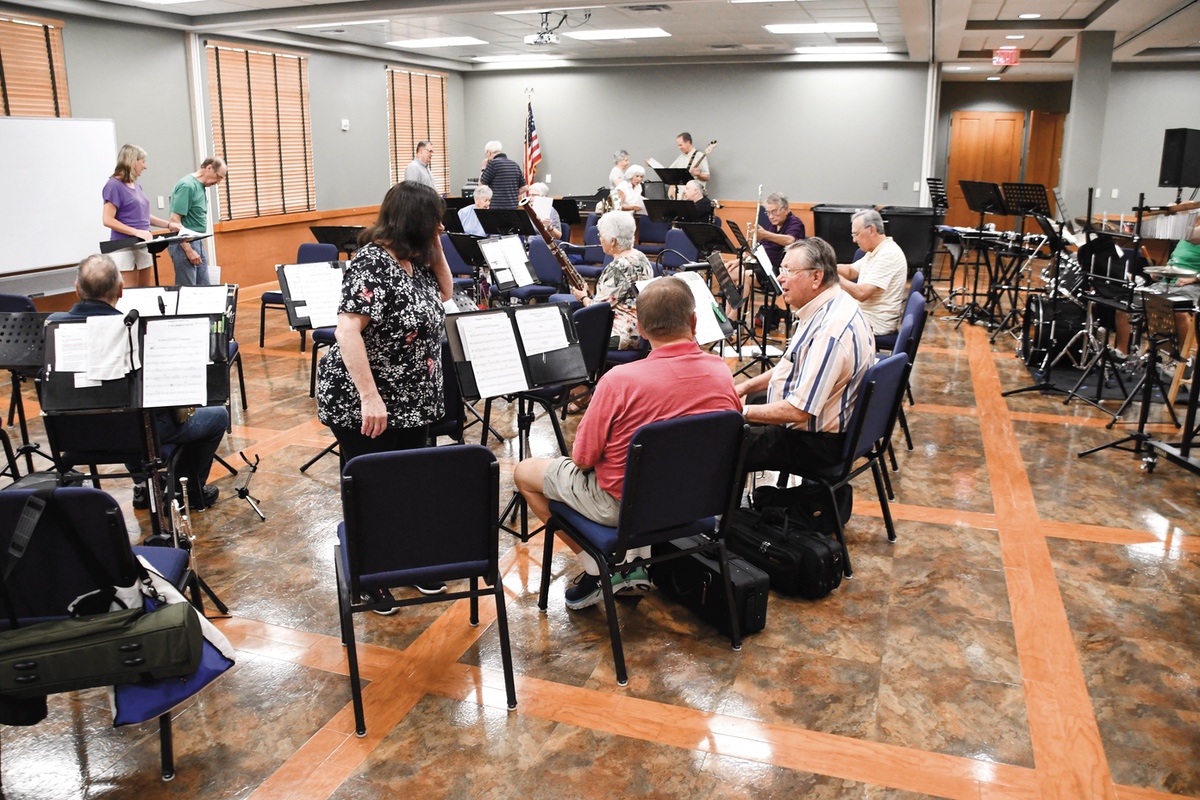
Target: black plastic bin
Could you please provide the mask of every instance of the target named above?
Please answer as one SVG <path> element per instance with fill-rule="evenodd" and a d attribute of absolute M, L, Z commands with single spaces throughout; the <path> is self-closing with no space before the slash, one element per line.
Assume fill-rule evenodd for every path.
<path fill-rule="evenodd" d="M 910 274 L 918 269 L 926 270 L 931 261 L 935 243 L 935 227 L 943 222 L 944 214 L 933 208 L 921 207 L 887 206 L 881 209 L 880 213 L 884 220 L 887 234 L 892 237 L 904 252 L 909 266 Z"/>
<path fill-rule="evenodd" d="M 838 263 L 851 263 L 858 248 L 851 236 L 851 218 L 858 210 L 875 207 L 871 204 L 855 205 L 843 205 L 821 204 L 813 207 L 814 228 L 813 235 L 824 239 L 831 244 L 835 251 Z"/>

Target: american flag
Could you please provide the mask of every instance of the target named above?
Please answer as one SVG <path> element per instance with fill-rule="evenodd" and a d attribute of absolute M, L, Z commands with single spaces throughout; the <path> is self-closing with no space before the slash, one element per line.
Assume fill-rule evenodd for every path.
<path fill-rule="evenodd" d="M 535 125 L 531 102 L 528 102 L 527 121 L 525 136 L 525 173 L 527 183 L 533 183 L 539 165 L 542 159 L 537 131 Z"/>

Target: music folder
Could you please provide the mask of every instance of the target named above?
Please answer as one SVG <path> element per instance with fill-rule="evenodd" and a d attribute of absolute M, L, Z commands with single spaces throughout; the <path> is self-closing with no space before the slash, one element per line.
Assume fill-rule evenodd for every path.
<path fill-rule="evenodd" d="M 587 372 L 574 323 L 567 305 L 555 303 L 503 308 L 446 316 L 446 333 L 463 397 L 472 400 L 509 395 L 541 387 L 586 380 Z"/>
<path fill-rule="evenodd" d="M 337 312 L 340 304 L 344 261 L 277 265 L 276 270 L 290 327 L 294 330 L 306 330 L 323 327 L 331 327 L 337 325 Z"/>
<path fill-rule="evenodd" d="M 485 261 L 492 275 L 492 285 L 503 291 L 536 283 L 529 257 L 519 236 L 512 235 L 498 238 L 481 239 L 476 241 L 477 246 Z"/>

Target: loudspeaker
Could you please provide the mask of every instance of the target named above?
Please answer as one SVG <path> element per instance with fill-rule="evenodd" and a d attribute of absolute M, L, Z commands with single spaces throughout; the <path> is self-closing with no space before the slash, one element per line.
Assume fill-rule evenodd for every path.
<path fill-rule="evenodd" d="M 1200 187 L 1200 130 L 1181 128 L 1165 130 L 1159 181 L 1159 187 Z"/>

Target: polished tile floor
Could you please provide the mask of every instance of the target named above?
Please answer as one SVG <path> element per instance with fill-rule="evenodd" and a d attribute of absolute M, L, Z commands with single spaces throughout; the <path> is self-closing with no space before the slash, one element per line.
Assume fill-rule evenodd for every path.
<path fill-rule="evenodd" d="M 334 456 L 300 474 L 298 467 L 330 442 L 307 395 L 308 361 L 278 315 L 268 322 L 268 348 L 256 349 L 258 291 L 244 289 L 240 312 L 250 411 L 237 411 L 226 454 L 238 465 L 237 450 L 263 459 L 250 487 L 269 518 L 261 523 L 234 492 L 235 478 L 220 473 L 221 502 L 194 518 L 198 567 L 232 611 L 220 624 L 238 649 L 238 666 L 176 713 L 177 779 L 160 782 L 155 725 L 112 730 L 103 692 L 54 696 L 48 721 L 31 729 L 0 728 L 0 777 L 5 798 L 554 798 L 964 798 L 1200 797 L 1200 480 L 1166 463 L 1148 473 L 1131 454 L 1110 450 L 1082 460 L 1074 453 L 1122 434 L 1104 429 L 1105 416 L 1086 406 L 1028 393 L 1005 399 L 999 392 L 1030 382 L 1009 337 L 990 345 L 985 330 L 934 318 L 914 374 L 913 451 L 899 450 L 897 543 L 888 545 L 869 479 L 860 481 L 849 535 L 857 573 L 828 598 L 814 603 L 771 595 L 767 626 L 735 654 L 713 629 L 656 593 L 619 603 L 631 680 L 625 689 L 615 684 L 602 609 L 566 612 L 561 593 L 577 569 L 563 549 L 556 554 L 548 615 L 536 611 L 542 538 L 524 546 L 506 535 L 501 544 L 518 684 L 518 711 L 506 713 L 493 611 L 472 629 L 463 602 L 357 617 L 366 688 L 368 736 L 355 738 L 337 620 L 331 550 L 340 509 Z M 507 498 L 515 455 L 511 417 L 500 407 L 502 491 Z M 547 421 L 534 425 L 533 453 L 551 456 L 555 446 Z M 149 524 L 128 506 L 128 484 L 111 482 L 134 531 Z"/>

